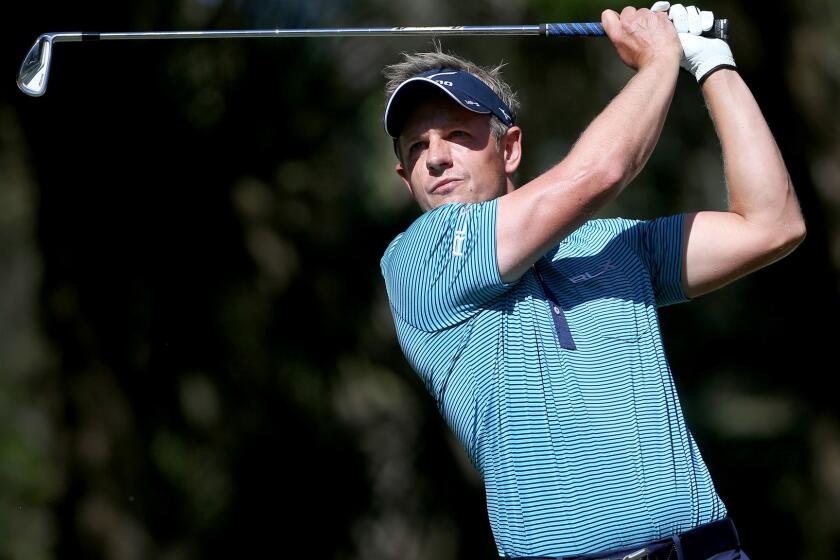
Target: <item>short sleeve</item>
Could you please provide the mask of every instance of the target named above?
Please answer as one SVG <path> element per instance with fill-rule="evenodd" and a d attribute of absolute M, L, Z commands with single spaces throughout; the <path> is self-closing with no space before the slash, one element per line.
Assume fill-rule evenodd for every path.
<path fill-rule="evenodd" d="M 509 285 L 503 283 L 498 268 L 496 252 L 496 218 L 497 200 L 473 204 L 447 204 L 424 214 L 390 244 L 381 261 L 381 268 L 393 312 L 414 327 L 427 332 L 432 332 L 453 326 L 467 319 L 503 293 Z"/>
<path fill-rule="evenodd" d="M 656 303 L 658 307 L 689 301 L 683 290 L 682 281 L 683 253 L 683 230 L 684 214 L 677 215 L 639 222 L 639 238 L 642 256 L 648 266 Z"/>

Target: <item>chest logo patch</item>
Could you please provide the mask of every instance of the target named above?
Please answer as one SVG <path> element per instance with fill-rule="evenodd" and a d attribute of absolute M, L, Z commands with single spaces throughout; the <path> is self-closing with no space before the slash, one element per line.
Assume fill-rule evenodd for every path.
<path fill-rule="evenodd" d="M 576 284 L 579 283 L 594 279 L 604 274 L 610 270 L 617 269 L 618 267 L 614 265 L 609 260 L 595 271 L 591 272 L 586 272 L 569 278 L 569 281 Z"/>

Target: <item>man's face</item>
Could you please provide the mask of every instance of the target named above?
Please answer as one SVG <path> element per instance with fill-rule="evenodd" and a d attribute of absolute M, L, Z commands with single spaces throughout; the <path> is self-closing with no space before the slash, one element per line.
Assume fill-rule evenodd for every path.
<path fill-rule="evenodd" d="M 512 191 L 514 187 L 510 177 L 519 165 L 521 132 L 518 127 L 511 127 L 498 144 L 491 134 L 490 117 L 467 110 L 445 96 L 434 95 L 419 103 L 408 117 L 398 140 L 404 164 L 398 162 L 396 170 L 424 211 L 452 202 L 479 202 L 493 199 Z"/>

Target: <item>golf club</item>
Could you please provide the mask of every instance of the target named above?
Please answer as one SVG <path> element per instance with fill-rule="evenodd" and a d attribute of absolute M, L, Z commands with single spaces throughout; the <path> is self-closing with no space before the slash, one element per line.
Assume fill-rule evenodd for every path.
<path fill-rule="evenodd" d="M 47 87 L 54 43 L 111 40 L 194 39 L 243 38 L 340 37 L 393 36 L 415 36 L 422 35 L 445 36 L 464 36 L 491 35 L 560 37 L 583 36 L 605 36 L 603 26 L 599 23 L 551 23 L 536 25 L 514 26 L 473 26 L 427 27 L 287 29 L 154 32 L 113 32 L 109 33 L 71 32 L 45 33 L 38 38 L 26 56 L 20 68 L 17 79 L 18 86 L 23 93 L 34 97 L 43 96 Z M 705 36 L 728 40 L 728 20 L 719 18 Z"/>

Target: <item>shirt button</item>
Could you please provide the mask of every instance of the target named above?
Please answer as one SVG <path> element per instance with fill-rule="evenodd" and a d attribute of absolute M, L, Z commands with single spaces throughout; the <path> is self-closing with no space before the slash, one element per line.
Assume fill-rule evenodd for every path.
<path fill-rule="evenodd" d="M 553 308 L 553 311 L 558 315 L 560 314 L 561 310 L 558 306 L 555 305 Z"/>

